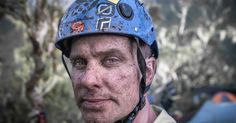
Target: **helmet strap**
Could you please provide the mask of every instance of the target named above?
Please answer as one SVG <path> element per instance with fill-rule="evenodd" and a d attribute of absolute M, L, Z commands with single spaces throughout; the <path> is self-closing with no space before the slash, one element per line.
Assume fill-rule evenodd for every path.
<path fill-rule="evenodd" d="M 151 85 L 146 86 L 146 63 L 144 58 L 140 49 L 139 42 L 136 38 L 137 46 L 137 59 L 139 67 L 141 74 L 142 78 L 141 76 L 140 86 L 139 89 L 140 87 L 139 96 L 139 101 L 138 103 L 131 113 L 129 113 L 127 117 L 125 119 L 117 121 L 116 123 L 132 123 L 133 121 L 136 117 L 139 111 L 142 110 L 142 109 L 145 105 L 146 104 L 144 95 L 148 90 L 150 86 Z"/>
<path fill-rule="evenodd" d="M 64 53 L 62 53 L 61 58 L 64 66 L 71 80 L 71 76 L 67 65 L 64 57 Z"/>

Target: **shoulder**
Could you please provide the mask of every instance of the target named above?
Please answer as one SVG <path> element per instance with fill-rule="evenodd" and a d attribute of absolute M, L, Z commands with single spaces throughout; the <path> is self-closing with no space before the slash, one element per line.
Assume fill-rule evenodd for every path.
<path fill-rule="evenodd" d="M 176 121 L 163 109 L 157 106 L 153 106 L 152 104 L 152 108 L 157 115 L 157 117 L 154 122 L 155 123 L 176 123 Z"/>

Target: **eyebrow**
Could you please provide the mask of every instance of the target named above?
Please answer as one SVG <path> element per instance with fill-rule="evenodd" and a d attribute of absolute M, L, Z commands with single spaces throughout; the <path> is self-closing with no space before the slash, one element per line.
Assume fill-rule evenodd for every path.
<path fill-rule="evenodd" d="M 101 57 L 109 55 L 115 55 L 119 56 L 123 58 L 125 54 L 125 53 L 117 49 L 113 48 L 111 49 L 110 49 L 103 51 L 96 51 L 92 52 L 92 56 L 97 57 Z M 73 55 L 73 53 L 70 57 L 70 59 L 74 59 L 86 57 L 86 55 L 78 53 L 76 54 Z"/>

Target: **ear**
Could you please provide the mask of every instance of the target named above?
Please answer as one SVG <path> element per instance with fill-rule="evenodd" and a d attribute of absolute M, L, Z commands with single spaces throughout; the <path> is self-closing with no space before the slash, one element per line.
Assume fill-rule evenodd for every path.
<path fill-rule="evenodd" d="M 152 82 L 155 75 L 156 70 L 157 66 L 157 61 L 154 57 L 150 57 L 150 58 L 145 59 L 146 63 L 146 85 L 151 85 Z"/>

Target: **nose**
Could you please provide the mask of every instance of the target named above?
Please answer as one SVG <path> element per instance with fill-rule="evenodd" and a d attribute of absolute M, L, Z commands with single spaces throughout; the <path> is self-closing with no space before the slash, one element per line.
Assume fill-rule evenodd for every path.
<path fill-rule="evenodd" d="M 90 89 L 96 89 L 101 88 L 102 85 L 100 71 L 98 65 L 94 64 L 88 64 L 86 69 L 83 72 L 79 73 L 78 74 L 78 78 L 76 83 L 75 83 L 77 87 L 80 87 Z"/>

